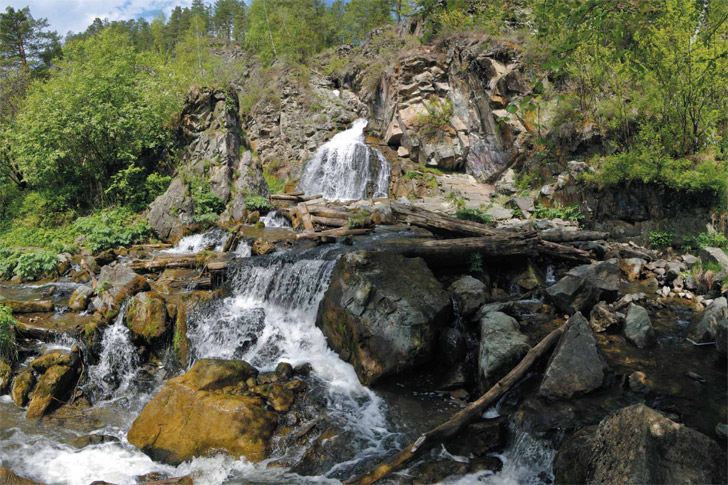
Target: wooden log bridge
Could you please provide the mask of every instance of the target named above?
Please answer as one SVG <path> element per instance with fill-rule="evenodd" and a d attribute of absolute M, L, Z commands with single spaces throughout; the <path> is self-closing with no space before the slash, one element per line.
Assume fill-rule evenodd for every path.
<path fill-rule="evenodd" d="M 520 363 L 477 400 L 453 416 L 450 420 L 423 434 L 413 443 L 406 446 L 399 452 L 379 464 L 371 470 L 344 482 L 350 485 L 358 485 L 371 484 L 381 480 L 421 456 L 426 452 L 439 445 L 461 432 L 470 424 L 481 419 L 484 412 L 493 405 L 526 374 L 533 364 L 557 342 L 565 330 L 567 323 L 550 333 L 527 353 Z"/>

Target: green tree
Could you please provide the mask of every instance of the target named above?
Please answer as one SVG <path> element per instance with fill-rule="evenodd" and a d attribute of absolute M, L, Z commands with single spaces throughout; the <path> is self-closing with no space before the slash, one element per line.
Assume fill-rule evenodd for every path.
<path fill-rule="evenodd" d="M 57 33 L 47 31 L 48 23 L 46 19 L 34 19 L 28 7 L 18 10 L 8 6 L 5 13 L 0 13 L 0 57 L 3 63 L 20 66 L 33 70 L 44 67 L 48 67 L 52 59 L 60 54 L 60 42 Z"/>

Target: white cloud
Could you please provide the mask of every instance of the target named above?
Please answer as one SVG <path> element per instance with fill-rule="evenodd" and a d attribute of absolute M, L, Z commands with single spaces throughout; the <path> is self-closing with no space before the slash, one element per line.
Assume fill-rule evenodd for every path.
<path fill-rule="evenodd" d="M 152 12 L 162 10 L 167 14 L 177 5 L 183 6 L 189 6 L 193 0 L 2 0 L 3 12 L 6 5 L 16 8 L 23 8 L 28 5 L 32 14 L 35 18 L 47 18 L 52 30 L 57 30 L 63 37 L 68 31 L 81 32 L 97 17 L 112 20 L 126 20 L 144 15 L 148 15 Z M 213 0 L 205 0 L 209 5 Z"/>

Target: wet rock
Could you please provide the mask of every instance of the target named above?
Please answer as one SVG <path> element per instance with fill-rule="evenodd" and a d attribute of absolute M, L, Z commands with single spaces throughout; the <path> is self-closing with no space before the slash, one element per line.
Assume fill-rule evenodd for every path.
<path fill-rule="evenodd" d="M 619 318 L 609 310 L 605 302 L 600 302 L 593 307 L 590 316 L 589 324 L 593 332 L 599 333 L 604 332 L 612 327 L 616 327 L 619 323 Z"/>
<path fill-rule="evenodd" d="M 728 424 L 726 423 L 718 423 L 715 428 L 715 432 L 717 436 L 723 439 L 728 439 Z"/>
<path fill-rule="evenodd" d="M 271 406 L 276 412 L 283 413 L 287 412 L 293 404 L 294 400 L 294 392 L 283 385 L 278 383 L 270 383 L 257 386 L 251 390 L 257 394 L 262 396 L 269 402 Z M 303 381 L 295 381 L 299 383 Z"/>
<path fill-rule="evenodd" d="M 556 483 L 583 483 L 587 484 L 616 483 L 660 484 L 667 483 L 724 483 L 726 479 L 726 454 L 717 443 L 703 434 L 672 421 L 643 404 L 637 404 L 622 409 L 606 418 L 596 427 L 583 430 L 564 442 L 560 448 L 554 461 L 554 472 Z"/>
<path fill-rule="evenodd" d="M 30 369 L 24 369 L 14 379 L 11 390 L 11 397 L 16 406 L 20 407 L 24 407 L 28 404 L 29 395 L 37 382 L 33 373 Z"/>
<path fill-rule="evenodd" d="M 688 254 L 684 254 L 681 258 L 683 262 L 687 265 L 688 269 L 693 267 L 701 261 L 698 257 Z"/>
<path fill-rule="evenodd" d="M 27 479 L 19 476 L 9 469 L 4 467 L 0 467 L 0 484 L 5 485 L 44 485 L 44 484 Z"/>
<path fill-rule="evenodd" d="M 518 321 L 502 312 L 490 312 L 480 320 L 481 336 L 479 355 L 479 372 L 487 387 L 491 386 L 521 360 L 530 348 L 526 336 L 520 332 Z"/>
<path fill-rule="evenodd" d="M 446 449 L 453 455 L 468 456 L 473 455 L 477 457 L 484 457 L 494 451 L 501 449 L 506 443 L 508 435 L 508 419 L 504 416 L 492 419 L 476 422 L 467 426 L 457 437 L 450 440 L 445 444 Z"/>
<path fill-rule="evenodd" d="M 626 275 L 629 281 L 634 281 L 639 279 L 646 261 L 640 258 L 631 258 L 627 259 L 620 259 L 619 263 L 621 271 Z"/>
<path fill-rule="evenodd" d="M 87 446 L 102 444 L 103 443 L 118 442 L 119 440 L 117 437 L 109 435 L 97 434 L 92 434 L 88 435 L 80 436 L 72 440 L 70 444 L 76 448 L 83 448 Z"/>
<path fill-rule="evenodd" d="M 275 251 L 275 246 L 269 241 L 262 239 L 256 239 L 252 246 L 252 253 L 256 255 L 263 255 L 271 253 Z"/>
<path fill-rule="evenodd" d="M 94 299 L 93 305 L 98 310 L 110 316 L 115 315 L 124 300 L 135 295 L 137 293 L 149 290 L 149 285 L 145 278 L 137 274 L 131 269 L 125 266 L 117 264 L 113 266 L 109 265 L 102 267 L 98 279 L 100 288 L 97 288 L 98 297 Z"/>
<path fill-rule="evenodd" d="M 242 361 L 229 361 L 201 359 L 185 375 L 168 380 L 162 389 L 144 408 L 133 424 L 127 436 L 129 442 L 154 459 L 165 463 L 176 464 L 215 450 L 223 450 L 232 455 L 256 462 L 266 458 L 270 451 L 270 441 L 278 422 L 278 414 L 267 408 L 265 399 L 236 389 L 256 373 L 254 368 Z"/>
<path fill-rule="evenodd" d="M 716 334 L 716 348 L 719 353 L 725 355 L 728 353 L 728 318 L 724 318 L 717 323 Z"/>
<path fill-rule="evenodd" d="M 645 373 L 640 371 L 636 371 L 629 375 L 628 381 L 629 387 L 632 391 L 644 393 L 650 391 L 654 386 Z"/>
<path fill-rule="evenodd" d="M 164 193 L 156 198 L 150 205 L 147 215 L 147 220 L 157 235 L 164 240 L 171 239 L 180 239 L 183 235 L 185 226 L 193 222 L 194 210 L 195 205 L 193 197 L 189 193 L 188 187 L 181 178 L 175 178 Z"/>
<path fill-rule="evenodd" d="M 513 283 L 524 290 L 529 291 L 546 286 L 544 274 L 529 260 L 524 268 L 513 276 L 511 279 L 512 283 Z"/>
<path fill-rule="evenodd" d="M 137 294 L 130 300 L 125 318 L 125 323 L 136 339 L 151 344 L 158 342 L 166 334 L 169 329 L 169 317 L 164 298 L 156 292 L 142 292 Z"/>
<path fill-rule="evenodd" d="M 588 393 L 600 387 L 603 383 L 608 366 L 598 351 L 595 339 L 589 324 L 581 313 L 575 313 L 567 323 L 568 327 L 561 337 L 550 359 L 539 390 L 540 395 L 552 399 L 565 398 Z"/>
<path fill-rule="evenodd" d="M 323 331 L 330 346 L 345 360 L 353 364 L 362 383 L 367 385 L 386 375 L 406 371 L 430 360 L 436 347 L 438 329 L 450 321 L 451 307 L 449 297 L 421 258 L 406 258 L 398 254 L 358 251 L 346 255 L 340 259 L 334 271 L 330 285 L 320 305 L 316 323 Z"/>
<path fill-rule="evenodd" d="M 291 378 L 294 374 L 294 370 L 291 364 L 286 362 L 280 362 L 276 367 L 275 372 L 279 379 L 283 380 L 287 380 Z"/>
<path fill-rule="evenodd" d="M 93 295 L 93 289 L 89 286 L 83 285 L 76 288 L 70 296 L 68 306 L 71 311 L 80 312 L 84 311 L 88 305 L 90 300 Z"/>
<path fill-rule="evenodd" d="M 715 341 L 718 328 L 718 322 L 728 317 L 728 300 L 724 297 L 714 299 L 703 312 L 693 318 L 687 330 L 687 337 L 697 343 L 702 343 Z"/>
<path fill-rule="evenodd" d="M 51 350 L 30 362 L 31 368 L 39 374 L 43 374 L 50 368 L 57 365 L 72 367 L 77 366 L 80 358 L 78 353 L 64 350 Z"/>
<path fill-rule="evenodd" d="M 10 300 L 3 300 L 2 304 L 10 308 L 13 313 L 39 313 L 52 312 L 54 308 L 53 302 L 49 300 L 30 300 L 26 301 Z"/>
<path fill-rule="evenodd" d="M 719 265 L 723 268 L 728 268 L 728 257 L 722 249 L 718 248 L 710 247 L 706 247 L 699 250 L 699 256 L 703 264 L 715 264 Z"/>
<path fill-rule="evenodd" d="M 587 312 L 600 300 L 609 302 L 615 300 L 618 294 L 620 269 L 616 258 L 602 262 L 579 266 L 569 271 L 563 278 L 546 290 L 546 294 L 558 308 L 566 313 Z"/>
<path fill-rule="evenodd" d="M 645 308 L 634 304 L 631 304 L 627 313 L 625 321 L 624 330 L 625 337 L 639 348 L 644 348 L 655 342 L 655 335 L 649 315 Z"/>
<path fill-rule="evenodd" d="M 488 288 L 483 282 L 471 276 L 465 276 L 452 283 L 448 290 L 453 297 L 462 316 L 465 318 L 472 316 L 485 302 L 488 296 Z"/>
<path fill-rule="evenodd" d="M 417 485 L 424 484 L 440 483 L 447 478 L 452 476 L 463 475 L 489 470 L 495 472 L 499 471 L 502 467 L 502 463 L 498 458 L 490 456 L 472 460 L 465 462 L 448 459 L 440 459 L 433 461 L 427 461 L 412 467 L 409 471 L 410 479 L 405 482 Z"/>
<path fill-rule="evenodd" d="M 11 366 L 4 361 L 0 359 L 0 395 L 4 395 L 10 388 L 13 375 Z"/>
<path fill-rule="evenodd" d="M 465 336 L 462 329 L 458 326 L 454 326 L 446 328 L 442 331 L 439 337 L 438 360 L 441 360 L 443 363 L 451 365 L 463 360 L 466 352 L 466 345 Z"/>
<path fill-rule="evenodd" d="M 39 418 L 56 406 L 66 401 L 72 392 L 79 376 L 78 367 L 71 367 L 63 365 L 55 365 L 47 369 L 39 380 L 29 404 L 26 416 L 29 419 L 35 419 Z"/>

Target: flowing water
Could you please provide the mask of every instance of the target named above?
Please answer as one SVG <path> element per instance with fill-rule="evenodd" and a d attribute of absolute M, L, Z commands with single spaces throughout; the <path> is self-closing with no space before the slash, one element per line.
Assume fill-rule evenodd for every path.
<path fill-rule="evenodd" d="M 183 237 L 174 247 L 160 251 L 160 253 L 167 254 L 175 254 L 179 255 L 190 254 L 195 254 L 210 248 L 214 251 L 223 251 L 228 238 L 229 234 L 221 229 L 216 227 L 210 231 Z"/>
<path fill-rule="evenodd" d="M 360 119 L 355 121 L 349 129 L 339 133 L 318 149 L 314 157 L 305 167 L 299 183 L 300 188 L 310 195 L 321 194 L 327 200 L 356 200 L 366 198 L 387 198 L 391 172 L 390 167 L 380 152 L 365 143 L 364 129 L 367 124 L 367 119 Z"/>
<path fill-rule="evenodd" d="M 290 222 L 279 212 L 274 210 L 265 215 L 261 220 L 264 224 L 266 228 L 280 228 L 291 227 Z"/>

